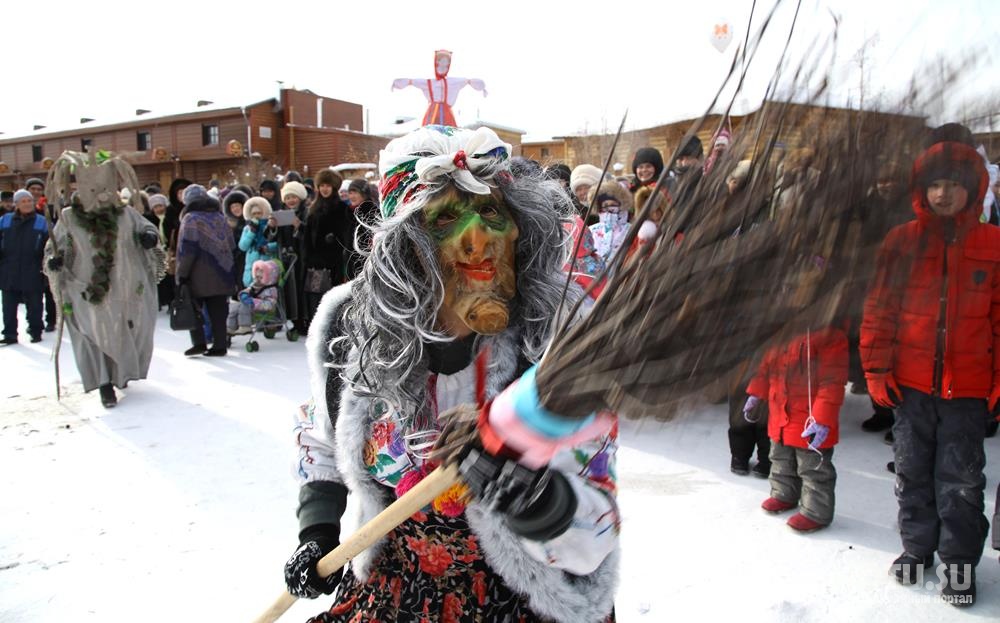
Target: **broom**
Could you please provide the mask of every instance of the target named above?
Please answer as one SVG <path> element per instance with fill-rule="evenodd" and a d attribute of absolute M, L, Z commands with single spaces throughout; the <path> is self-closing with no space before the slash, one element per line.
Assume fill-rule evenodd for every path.
<path fill-rule="evenodd" d="M 860 163 L 859 133 L 785 102 L 763 106 L 753 132 L 736 131 L 731 152 L 717 161 L 716 171 L 731 171 L 743 150 L 752 150 L 761 161 L 752 168 L 746 191 L 738 197 L 727 196 L 722 175 L 680 183 L 673 196 L 678 198 L 659 224 L 658 235 L 643 255 L 629 259 L 626 252 L 639 227 L 634 227 L 606 270 L 607 285 L 586 318 L 560 329 L 539 365 L 535 381 L 541 407 L 568 420 L 584 421 L 593 413 L 608 409 L 630 417 L 672 419 L 678 403 L 753 359 L 766 348 L 810 329 L 835 324 L 859 300 L 872 276 L 875 251 L 880 241 L 858 212 L 872 161 Z M 456 461 L 466 447 L 480 444 L 473 411 L 442 414 L 446 423 L 435 456 L 443 465 L 363 528 L 364 538 L 351 538 L 319 562 L 319 574 L 327 576 L 457 481 Z M 788 159 L 780 176 L 781 159 L 772 159 L 785 127 L 796 127 L 812 141 L 812 158 Z M 257 622 L 274 621 L 295 599 L 285 593 Z M 915 128 L 899 127 L 894 146 L 901 151 L 916 142 Z M 826 82 L 808 91 L 810 101 L 817 101 L 825 94 Z M 795 79 L 810 73 L 817 60 L 795 72 Z M 641 211 L 636 223 L 649 216 L 652 200 Z M 876 124 L 859 114 L 861 126 Z M 688 134 L 694 134 L 707 112 Z"/>

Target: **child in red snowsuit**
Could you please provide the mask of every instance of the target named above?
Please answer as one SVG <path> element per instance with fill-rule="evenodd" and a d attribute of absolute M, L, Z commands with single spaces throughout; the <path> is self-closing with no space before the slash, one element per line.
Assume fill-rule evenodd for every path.
<path fill-rule="evenodd" d="M 839 411 L 843 401 L 848 368 L 847 336 L 840 329 L 830 328 L 816 332 L 809 332 L 767 352 L 747 389 L 749 396 L 743 413 L 748 416 L 762 399 L 768 402 L 768 434 L 771 440 L 770 497 L 761 505 L 766 512 L 779 513 L 798 507 L 799 511 L 789 519 L 788 525 L 797 531 L 809 532 L 826 527 L 833 520 L 836 471 L 832 463 L 833 447 L 838 441 Z"/>

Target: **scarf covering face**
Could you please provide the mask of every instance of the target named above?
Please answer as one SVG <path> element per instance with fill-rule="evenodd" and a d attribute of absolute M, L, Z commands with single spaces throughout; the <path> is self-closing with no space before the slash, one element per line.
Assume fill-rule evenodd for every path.
<path fill-rule="evenodd" d="M 383 220 L 408 214 L 423 208 L 429 197 L 448 184 L 454 184 L 458 189 L 474 194 L 487 195 L 495 185 L 494 178 L 511 155 L 511 145 L 502 141 L 490 128 L 482 127 L 474 131 L 439 125 L 428 125 L 390 142 L 380 153 L 379 159 L 381 210 Z"/>

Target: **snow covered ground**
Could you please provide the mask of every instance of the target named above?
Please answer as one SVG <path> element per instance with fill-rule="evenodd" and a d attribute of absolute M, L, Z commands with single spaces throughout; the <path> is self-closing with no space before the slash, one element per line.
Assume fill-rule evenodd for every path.
<path fill-rule="evenodd" d="M 0 348 L 0 616 L 1 622 L 250 621 L 283 590 L 282 565 L 295 546 L 297 489 L 292 477 L 292 412 L 308 395 L 303 341 L 262 340 L 260 352 L 246 354 L 241 337 L 228 358 L 184 358 L 187 334 L 171 333 L 161 317 L 150 378 L 123 391 L 118 408 L 104 411 L 95 393 L 83 396 L 67 339 L 62 350 L 63 402 L 55 402 L 51 362 L 52 333 L 41 343 Z M 861 432 L 858 423 L 868 415 L 866 398 L 848 395 L 835 462 L 839 473 L 836 520 L 828 530 L 800 536 L 758 508 L 768 493 L 767 481 L 730 474 L 724 406 L 702 406 L 677 423 L 624 424 L 619 462 L 624 556 L 616 613 L 623 623 L 689 620 L 790 621 L 971 621 L 1000 619 L 1000 572 L 995 551 L 988 549 L 979 568 L 979 604 L 965 612 L 934 600 L 935 589 L 899 587 L 886 573 L 899 550 L 891 475 L 884 469 L 891 452 L 878 435 Z M 1000 438 L 987 440 L 987 508 L 992 510 L 1000 469 Z M 284 620 L 301 621 L 328 606 L 328 600 L 297 603 Z"/>

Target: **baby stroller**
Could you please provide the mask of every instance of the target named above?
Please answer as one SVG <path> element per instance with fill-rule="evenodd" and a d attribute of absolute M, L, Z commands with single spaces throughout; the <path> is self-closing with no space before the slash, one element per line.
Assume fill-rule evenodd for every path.
<path fill-rule="evenodd" d="M 270 260 L 278 267 L 277 298 L 275 309 L 266 311 L 253 311 L 252 316 L 251 330 L 249 334 L 245 349 L 249 353 L 258 352 L 260 347 L 259 343 L 255 338 L 258 333 L 262 333 L 266 339 L 273 339 L 278 332 L 284 331 L 287 339 L 292 342 L 299 340 L 299 332 L 293 327 L 287 327 L 288 321 L 285 287 L 286 282 L 289 278 L 293 278 L 293 273 L 297 259 L 296 254 L 283 252 L 280 259 Z M 232 340 L 237 334 L 228 336 L 228 344 L 232 346 Z"/>

